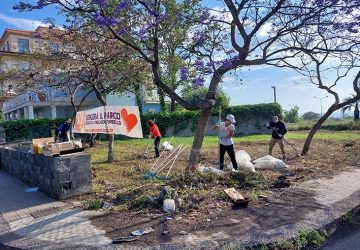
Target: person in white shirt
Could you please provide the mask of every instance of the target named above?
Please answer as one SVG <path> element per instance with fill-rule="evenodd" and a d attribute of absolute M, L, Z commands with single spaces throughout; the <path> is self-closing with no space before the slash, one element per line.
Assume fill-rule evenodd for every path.
<path fill-rule="evenodd" d="M 220 129 L 219 133 L 220 139 L 220 169 L 223 170 L 224 166 L 224 158 L 225 152 L 227 152 L 231 160 L 234 169 L 237 170 L 237 165 L 233 143 L 233 139 L 232 139 L 235 129 L 234 123 L 236 122 L 234 117 L 231 113 L 226 116 L 226 121 L 219 124 L 212 127 L 212 130 L 219 129 Z"/>

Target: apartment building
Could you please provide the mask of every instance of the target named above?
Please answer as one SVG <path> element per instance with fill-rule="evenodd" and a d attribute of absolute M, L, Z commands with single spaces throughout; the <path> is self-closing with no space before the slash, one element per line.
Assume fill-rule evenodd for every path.
<path fill-rule="evenodd" d="M 5 120 L 35 119 L 40 118 L 55 118 L 68 117 L 74 114 L 74 110 L 68 92 L 57 88 L 49 87 L 46 83 L 42 83 L 41 87 L 25 92 L 21 91 L 21 87 L 24 83 L 20 73 L 26 71 L 31 72 L 31 69 L 38 67 L 41 62 L 36 59 L 33 55 L 38 54 L 51 56 L 63 49 L 61 43 L 55 34 L 61 33 L 63 31 L 44 27 L 38 27 L 35 31 L 31 31 L 10 29 L 6 29 L 0 39 L 0 102 Z M 137 105 L 137 101 L 133 93 L 130 92 L 121 94 L 114 93 L 107 96 L 107 103 L 110 105 Z M 142 104 L 144 112 L 158 112 L 160 108 L 158 97 L 156 94 L 150 94 L 143 89 L 143 97 Z M 96 107 L 100 105 L 94 94 L 90 94 L 81 106 L 83 110 Z M 83 90 L 77 92 L 75 100 L 75 105 L 87 91 Z"/>

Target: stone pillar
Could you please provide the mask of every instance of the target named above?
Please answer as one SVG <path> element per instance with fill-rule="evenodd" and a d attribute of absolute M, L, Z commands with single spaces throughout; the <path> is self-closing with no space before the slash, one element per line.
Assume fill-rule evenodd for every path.
<path fill-rule="evenodd" d="M 24 119 L 29 119 L 28 108 L 26 107 L 23 108 L 24 114 Z"/>
<path fill-rule="evenodd" d="M 56 106 L 54 105 L 51 106 L 52 115 L 52 119 L 56 119 L 57 116 L 56 111 Z"/>
<path fill-rule="evenodd" d="M 15 120 L 16 119 L 15 115 L 15 111 L 12 111 L 11 114 L 11 120 Z"/>
<path fill-rule="evenodd" d="M 18 109 L 17 112 L 17 120 L 21 120 L 22 119 L 21 114 L 21 109 Z"/>
<path fill-rule="evenodd" d="M 34 119 L 34 112 L 33 107 L 34 106 L 30 105 L 28 107 L 28 113 L 29 117 L 27 118 L 31 119 Z"/>

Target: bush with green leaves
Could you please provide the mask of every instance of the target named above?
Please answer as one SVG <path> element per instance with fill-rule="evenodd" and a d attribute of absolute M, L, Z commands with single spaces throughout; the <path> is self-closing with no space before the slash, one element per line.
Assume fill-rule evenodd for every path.
<path fill-rule="evenodd" d="M 21 120 L 5 121 L 0 123 L 0 127 L 2 127 L 5 129 L 6 137 L 6 141 L 11 142 L 11 141 L 26 140 L 30 140 L 34 138 L 49 137 L 49 130 L 54 123 L 59 128 L 60 124 L 66 120 L 66 118 L 54 119 L 56 120 L 48 119 Z"/>
<path fill-rule="evenodd" d="M 292 107 L 289 111 L 285 110 L 284 113 L 284 120 L 285 122 L 294 123 L 298 121 L 299 121 L 300 117 L 299 119 L 299 107 L 296 106 Z"/>

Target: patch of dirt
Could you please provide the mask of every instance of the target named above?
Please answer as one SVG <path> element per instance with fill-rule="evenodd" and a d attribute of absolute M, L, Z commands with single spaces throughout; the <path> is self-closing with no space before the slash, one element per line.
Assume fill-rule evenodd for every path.
<path fill-rule="evenodd" d="M 113 165 L 98 162 L 93 164 L 94 178 L 93 182 L 95 187 L 99 189 L 96 193 L 69 199 L 68 202 L 85 202 L 92 199 L 100 199 L 106 201 L 112 201 L 116 205 L 104 210 L 106 214 L 92 219 L 94 225 L 105 230 L 109 238 L 128 236 L 133 231 L 151 226 L 155 231 L 141 237 L 137 241 L 125 244 L 146 246 L 173 241 L 179 237 L 185 237 L 178 234 L 181 230 L 189 233 L 202 232 L 208 235 L 224 232 L 229 235 L 240 235 L 248 230 L 266 232 L 273 223 L 283 225 L 300 220 L 309 211 L 320 209 L 314 198 L 314 194 L 300 191 L 293 187 L 298 183 L 308 180 L 317 178 L 330 177 L 348 166 L 360 167 L 360 143 L 355 141 L 317 140 L 312 142 L 308 156 L 302 157 L 296 157 L 297 152 L 286 144 L 288 159 L 287 163 L 290 168 L 290 173 L 284 177 L 281 173 L 267 170 L 258 172 L 257 174 L 239 175 L 230 174 L 224 178 L 213 176 L 195 175 L 191 182 L 181 177 L 187 163 L 188 150 L 176 162 L 171 173 L 174 181 L 144 180 L 143 175 L 148 172 L 155 163 L 156 159 L 146 157 L 141 149 L 134 147 L 118 157 Z M 176 189 L 182 204 L 177 205 L 177 212 L 173 215 L 168 215 L 162 211 L 162 203 L 150 202 L 149 198 L 158 197 L 164 185 L 169 185 Z M 267 155 L 268 150 L 268 142 L 245 142 L 235 144 L 236 150 L 246 150 L 253 160 Z M 246 197 L 251 197 L 248 207 L 236 209 L 222 190 L 228 187 L 235 187 Z M 206 166 L 214 166 L 217 161 L 218 148 L 204 148 L 201 153 L 200 164 Z M 304 140 L 287 140 L 300 151 Z M 276 144 L 273 157 L 280 157 L 281 153 Z M 226 157 L 226 163 L 230 163 L 230 159 Z M 167 216 L 171 216 L 172 220 L 166 220 Z M 166 230 L 171 233 L 163 234 Z M 286 188 L 289 184 L 291 188 Z"/>

